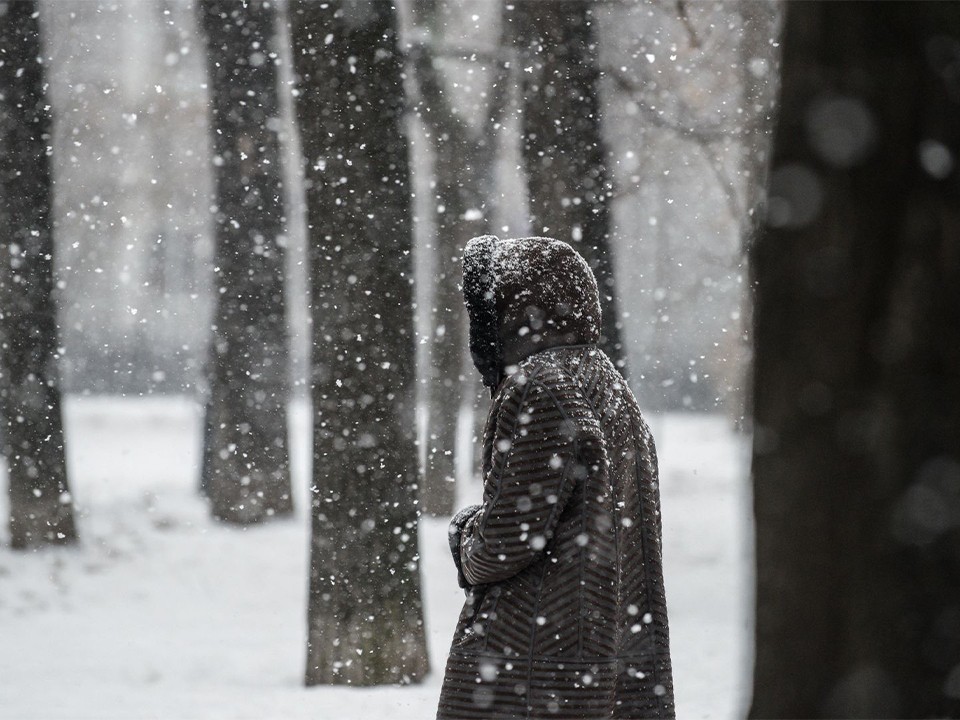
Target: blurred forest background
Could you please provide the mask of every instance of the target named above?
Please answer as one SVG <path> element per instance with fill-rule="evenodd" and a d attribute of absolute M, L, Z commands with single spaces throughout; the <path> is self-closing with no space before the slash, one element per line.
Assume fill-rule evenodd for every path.
<path fill-rule="evenodd" d="M 65 391 L 80 393 L 208 393 L 203 371 L 217 286 L 213 272 L 214 146 L 210 115 L 211 89 L 201 30 L 193 2 L 41 3 L 49 97 L 54 113 L 52 156 L 56 185 L 55 212 Z M 603 3 L 594 8 L 600 98 L 612 214 L 611 235 L 630 374 L 644 379 L 644 403 L 653 409 L 737 407 L 744 366 L 742 302 L 745 282 L 740 219 L 750 214 L 752 179 L 763 165 L 763 152 L 752 152 L 769 127 L 775 48 L 770 40 L 776 12 L 766 2 L 728 8 L 717 3 Z M 433 278 L 450 271 L 440 249 L 457 251 L 478 227 L 510 237 L 532 232 L 522 186 L 518 97 L 523 61 L 508 63 L 499 2 L 401 3 L 400 43 L 409 56 L 411 158 L 416 185 L 419 308 L 431 308 Z M 293 377 L 303 393 L 308 372 L 304 208 L 293 114 L 291 48 L 284 32 L 274 36 L 280 100 L 268 127 L 283 144 L 286 202 L 283 234 L 286 256 Z M 460 178 L 435 165 L 451 130 L 473 143 L 496 142 L 487 167 L 463 167 Z M 448 183 L 482 186 L 485 191 L 469 220 L 445 221 L 438 174 Z M 499 93 L 499 129 L 487 122 L 493 92 Z M 430 311 L 418 315 L 421 338 L 433 337 Z M 415 58 L 427 56 L 431 72 L 417 70 Z M 456 236 L 437 239 L 438 223 Z"/>

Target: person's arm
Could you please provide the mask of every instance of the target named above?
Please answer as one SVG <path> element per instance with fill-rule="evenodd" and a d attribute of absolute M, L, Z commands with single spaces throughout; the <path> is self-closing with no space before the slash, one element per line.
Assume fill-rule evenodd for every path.
<path fill-rule="evenodd" d="M 491 457 L 485 469 L 483 506 L 465 519 L 460 544 L 461 571 L 467 583 L 475 585 L 501 581 L 518 573 L 542 554 L 550 543 L 556 525 L 578 482 L 591 472 L 590 465 L 602 462 L 598 426 L 573 383 L 535 378 L 522 383 L 515 383 L 507 391 L 498 412 Z"/>
<path fill-rule="evenodd" d="M 471 586 L 467 581 L 463 573 L 460 551 L 460 547 L 464 530 L 467 525 L 482 507 L 481 505 L 471 505 L 459 511 L 452 519 L 448 527 L 448 540 L 450 549 L 458 574 L 458 583 L 461 588 L 469 590 Z"/>

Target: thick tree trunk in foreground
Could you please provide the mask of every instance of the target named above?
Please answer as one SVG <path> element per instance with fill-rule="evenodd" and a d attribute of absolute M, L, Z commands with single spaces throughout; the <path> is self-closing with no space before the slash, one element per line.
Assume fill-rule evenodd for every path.
<path fill-rule="evenodd" d="M 414 416 L 414 339 L 412 305 L 412 230 L 407 146 L 402 119 L 404 97 L 394 15 L 388 1 L 368 2 L 300 2 L 291 8 L 295 70 L 298 78 L 297 112 L 306 164 L 308 227 L 310 242 L 314 341 L 313 400 L 315 414 L 312 501 L 313 532 L 308 623 L 307 683 L 368 685 L 420 681 L 428 670 L 419 577 L 417 491 L 418 473 Z"/>
<path fill-rule="evenodd" d="M 210 83 L 217 208 L 215 214 L 217 296 L 209 368 L 210 398 L 207 406 L 202 484 L 216 518 L 237 523 L 249 523 L 292 512 L 286 409 L 289 388 L 288 349 L 285 314 L 283 233 L 285 220 L 278 127 L 279 117 L 275 38 L 275 5 L 268 1 L 201 0 L 198 9 L 205 34 Z"/>
<path fill-rule="evenodd" d="M 960 276 L 960 10 L 955 3 L 810 3 L 791 4 L 786 20 L 780 118 L 776 127 L 767 224 L 751 254 L 757 289 L 756 319 L 754 476 L 757 531 L 756 663 L 751 718 L 878 717 L 960 717 Z"/>
<path fill-rule="evenodd" d="M 601 346 L 623 372 L 624 360 L 610 240 L 611 212 L 609 201 L 611 188 L 605 164 L 608 154 L 602 137 L 599 111 L 597 50 L 592 29 L 592 3 L 587 0 L 512 0 L 506 4 L 505 23 L 521 52 L 519 73 L 523 103 L 522 145 L 529 190 L 533 233 L 571 242 L 592 267 L 599 285 L 603 317 Z"/>
<path fill-rule="evenodd" d="M 72 500 L 67 483 L 58 365 L 58 341 L 53 274 L 52 184 L 49 151 L 51 144 L 51 120 L 45 95 L 37 3 L 28 1 L 0 2 L 0 408 L 2 448 L 8 466 L 11 543 L 14 549 L 76 542 Z"/>

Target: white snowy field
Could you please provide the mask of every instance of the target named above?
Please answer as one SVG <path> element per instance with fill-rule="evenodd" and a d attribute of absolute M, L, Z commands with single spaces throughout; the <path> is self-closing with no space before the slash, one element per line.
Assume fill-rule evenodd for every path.
<path fill-rule="evenodd" d="M 462 598 L 447 550 L 444 520 L 422 521 L 421 546 L 432 673 L 420 686 L 376 688 L 303 687 L 309 522 L 305 511 L 308 461 L 308 410 L 303 403 L 291 409 L 298 507 L 296 519 L 244 530 L 215 524 L 195 491 L 200 453 L 200 408 L 190 400 L 173 398 L 68 398 L 65 408 L 69 471 L 80 514 L 81 547 L 15 554 L 6 547 L 6 528 L 0 529 L 0 719 L 28 719 L 255 718 L 334 720 L 433 718 L 446 654 Z M 750 535 L 743 439 L 733 434 L 726 418 L 697 415 L 650 416 L 660 455 L 665 544 L 665 565 L 679 718 L 724 718 L 739 717 L 748 692 Z M 0 517 L 6 518 L 6 478 L 0 478 Z M 478 498 L 478 486 L 462 494 Z"/>

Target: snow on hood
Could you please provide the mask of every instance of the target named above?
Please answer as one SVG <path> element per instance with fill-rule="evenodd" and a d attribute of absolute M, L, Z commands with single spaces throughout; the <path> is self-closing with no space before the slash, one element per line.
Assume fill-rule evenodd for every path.
<path fill-rule="evenodd" d="M 474 363 L 481 374 L 485 385 L 493 390 L 498 386 L 508 366 L 517 364 L 533 353 L 552 347 L 597 343 L 600 336 L 600 303 L 596 280 L 586 261 L 567 242 L 539 237 L 501 240 L 493 235 L 471 239 L 465 248 L 463 258 L 463 292 L 470 320 L 470 348 Z"/>

